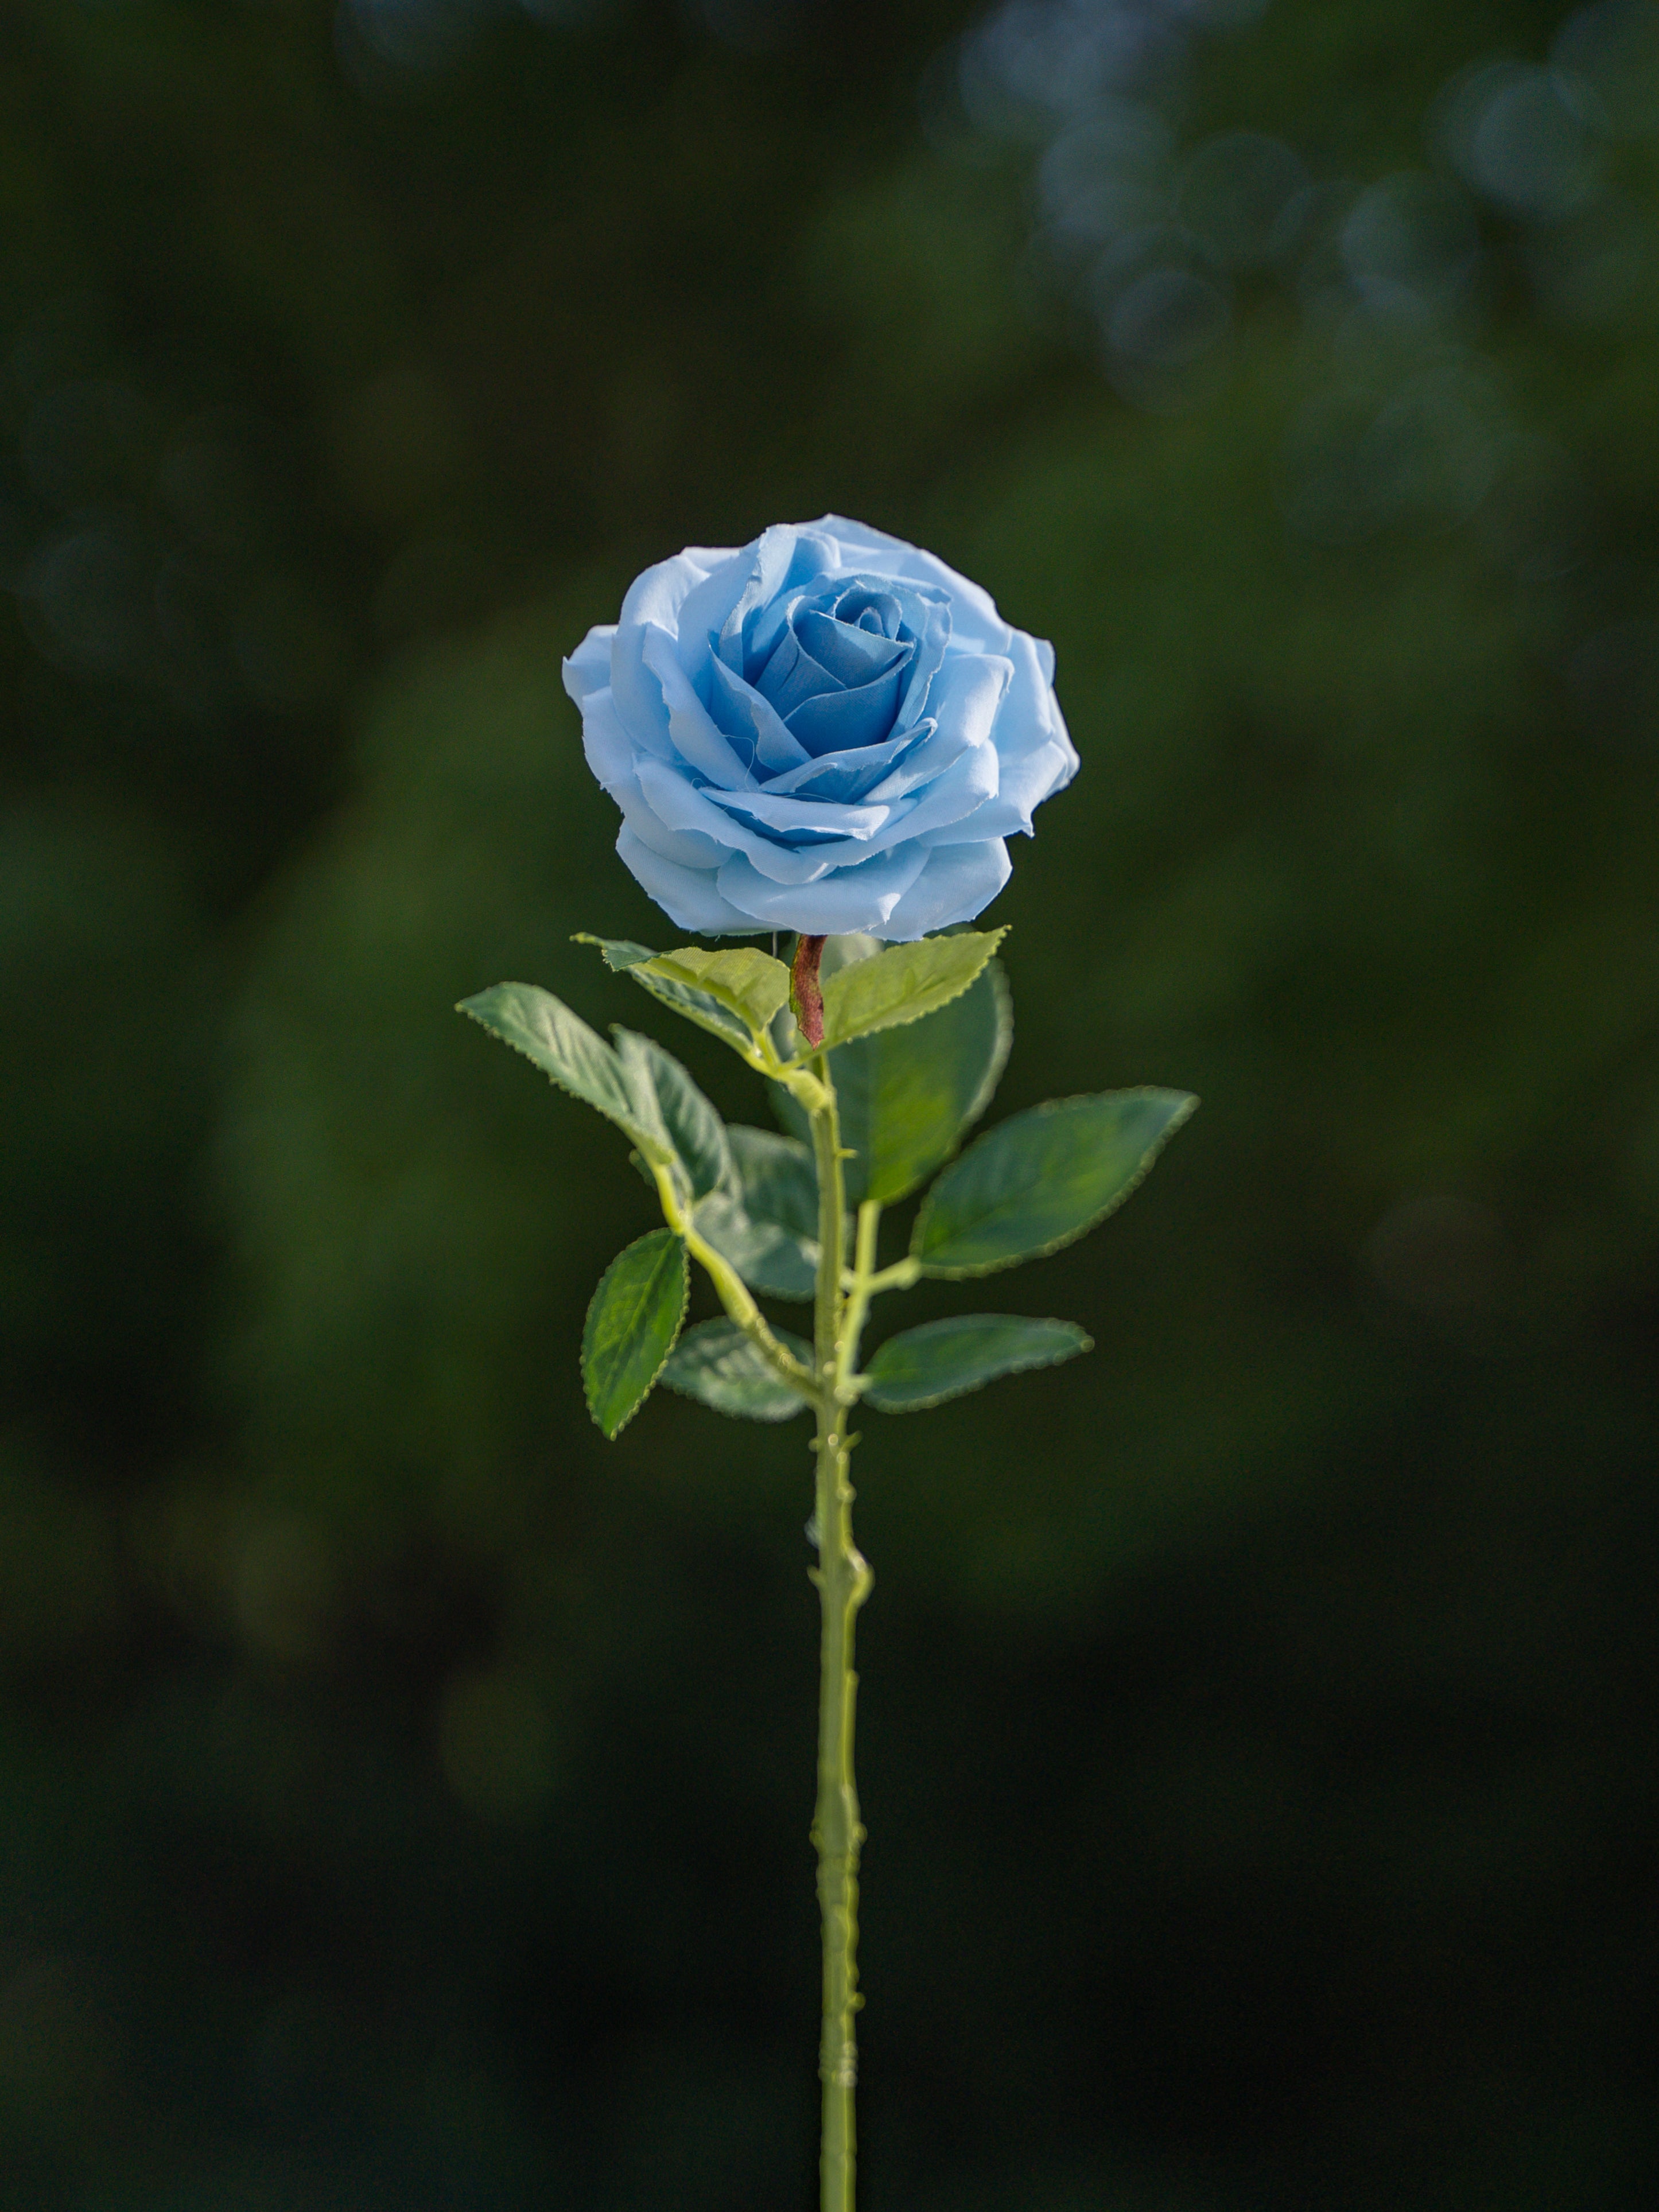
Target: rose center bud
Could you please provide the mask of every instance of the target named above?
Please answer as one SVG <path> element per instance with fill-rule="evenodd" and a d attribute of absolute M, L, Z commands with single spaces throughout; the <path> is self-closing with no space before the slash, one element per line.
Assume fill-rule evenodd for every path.
<path fill-rule="evenodd" d="M 755 688 L 781 717 L 790 732 L 811 756 L 878 744 L 890 733 L 897 714 L 905 677 L 915 655 L 915 641 L 902 635 L 902 609 L 892 595 L 859 588 L 829 605 L 811 603 L 795 606 L 763 666 L 753 678 Z"/>

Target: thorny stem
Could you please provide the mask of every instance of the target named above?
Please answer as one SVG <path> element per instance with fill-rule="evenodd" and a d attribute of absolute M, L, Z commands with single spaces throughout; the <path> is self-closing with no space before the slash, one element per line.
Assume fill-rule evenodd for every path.
<path fill-rule="evenodd" d="M 726 1309 L 775 1372 L 808 1399 L 817 1411 L 815 1533 L 818 1560 L 811 1575 L 821 1598 L 821 1645 L 817 1802 L 811 1833 L 817 1856 L 823 1941 L 822 2110 L 819 2212 L 854 2212 L 857 1969 L 858 1869 L 864 1837 L 854 1779 L 854 1623 L 873 1578 L 853 1538 L 849 1419 L 863 1384 L 856 1370 L 860 1340 L 872 1295 L 913 1279 L 914 1261 L 876 1271 L 880 1206 L 871 1200 L 860 1206 L 853 1267 L 846 1268 L 845 1189 L 837 1108 L 827 1054 L 819 1049 L 810 1058 L 763 1069 L 787 1084 L 810 1116 L 819 1197 L 819 1257 L 815 1294 L 813 1367 L 810 1371 L 777 1340 L 735 1268 L 700 1236 L 668 1169 L 654 1170 L 665 1216 L 710 1276 Z M 803 1036 L 816 1048 L 823 1035 L 817 969 L 823 939 L 801 937 L 794 960 L 792 1000 Z"/>
<path fill-rule="evenodd" d="M 811 1835 L 817 1850 L 823 1936 L 822 2118 L 819 2212 L 854 2212 L 855 2182 L 854 2094 L 856 2068 L 858 1867 L 863 1836 L 854 1778 L 854 1622 L 873 1579 L 852 1537 L 849 1417 L 858 1393 L 854 1377 L 859 1337 L 867 1303 L 879 1207 L 860 1206 L 854 1285 L 842 1300 L 846 1203 L 837 1112 L 826 1054 L 815 1063 L 825 1102 L 811 1115 L 818 1181 L 820 1257 L 815 1310 L 815 1360 L 818 1376 L 816 1527 L 818 1563 L 812 1575 L 821 1601 L 821 1656 L 817 1804 Z"/>

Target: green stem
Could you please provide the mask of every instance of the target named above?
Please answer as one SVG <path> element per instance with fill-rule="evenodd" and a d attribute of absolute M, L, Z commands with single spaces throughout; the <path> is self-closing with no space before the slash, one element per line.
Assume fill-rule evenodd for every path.
<path fill-rule="evenodd" d="M 817 1803 L 812 1833 L 817 1856 L 823 1942 L 821 2212 L 854 2212 L 855 2126 L 858 1866 L 863 1838 L 854 1771 L 855 1618 L 871 1588 L 872 1573 L 853 1542 L 848 1421 L 857 1392 L 851 1387 L 868 1289 L 878 1207 L 860 1207 L 854 1284 L 842 1302 L 845 1198 L 837 1113 L 826 1054 L 816 1065 L 825 1102 L 811 1115 L 819 1191 L 820 1257 L 815 1310 L 815 1357 L 818 1379 L 816 1520 L 818 1561 L 813 1577 L 820 1593 L 822 1628 Z"/>

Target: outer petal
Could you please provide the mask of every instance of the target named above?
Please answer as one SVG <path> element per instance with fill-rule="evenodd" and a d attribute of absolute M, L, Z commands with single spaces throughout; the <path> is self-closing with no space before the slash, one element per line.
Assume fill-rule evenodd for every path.
<path fill-rule="evenodd" d="M 1000 770 L 994 746 L 987 743 L 968 747 L 959 758 L 923 790 L 894 807 L 890 823 L 870 837 L 870 846 L 877 850 L 890 848 L 903 841 L 953 832 L 963 837 L 977 835 L 977 816 L 988 801 L 994 802 Z M 976 826 L 971 830 L 965 826 L 971 817 Z"/>
<path fill-rule="evenodd" d="M 806 840 L 843 839 L 865 846 L 894 820 L 895 808 L 883 805 L 858 805 L 776 796 L 763 790 L 743 793 L 710 793 L 711 799 L 726 813 L 785 838 Z"/>
<path fill-rule="evenodd" d="M 645 626 L 637 623 L 618 625 L 611 642 L 611 686 L 618 715 L 638 750 L 665 760 L 677 757 L 660 682 L 646 667 L 643 656 L 647 636 Z"/>
<path fill-rule="evenodd" d="M 632 584 L 624 598 L 617 627 L 625 629 L 638 623 L 651 623 L 673 635 L 678 630 L 680 610 L 689 594 L 738 556 L 723 549 L 688 548 L 672 558 L 646 568 Z"/>
<path fill-rule="evenodd" d="M 609 684 L 611 644 L 617 629 L 613 623 L 592 627 L 574 653 L 563 660 L 562 672 L 566 692 L 580 706 L 591 691 Z"/>
<path fill-rule="evenodd" d="M 1016 631 L 1009 651 L 1015 675 L 994 729 L 994 741 L 1002 765 L 998 799 L 987 815 L 986 828 L 997 836 L 1031 832 L 1034 808 L 1071 780 L 1079 764 L 1055 698 L 1044 674 L 1036 641 Z"/>
<path fill-rule="evenodd" d="M 584 708 L 583 738 L 585 756 L 596 779 L 622 809 L 636 837 L 665 857 L 690 868 L 716 869 L 726 857 L 727 847 L 706 836 L 669 830 L 652 811 L 639 785 L 636 756 L 617 716 L 611 692 L 607 690 L 592 695 Z"/>
<path fill-rule="evenodd" d="M 840 933 L 866 930 L 881 935 L 884 921 L 930 857 L 924 848 L 908 843 L 856 866 L 841 868 L 808 884 L 787 885 L 762 875 L 742 854 L 734 855 L 720 872 L 719 886 L 723 896 L 763 926 L 811 933 Z"/>
<path fill-rule="evenodd" d="M 714 873 L 681 866 L 646 847 L 624 823 L 617 839 L 617 853 L 644 889 L 680 928 L 714 934 L 754 934 L 763 925 L 730 904 L 721 895 Z"/>
<path fill-rule="evenodd" d="M 638 781 L 647 804 L 665 828 L 679 832 L 700 832 L 728 852 L 746 854 L 759 872 L 782 884 L 799 884 L 811 881 L 828 872 L 839 853 L 857 854 L 858 848 L 836 846 L 796 851 L 782 847 L 732 818 L 690 783 L 683 771 L 645 756 L 637 762 Z"/>
<path fill-rule="evenodd" d="M 997 895 L 1009 878 L 1012 865 L 1004 842 L 995 840 L 939 845 L 930 850 L 924 870 L 893 908 L 878 934 L 894 941 L 907 941 L 976 917 Z"/>

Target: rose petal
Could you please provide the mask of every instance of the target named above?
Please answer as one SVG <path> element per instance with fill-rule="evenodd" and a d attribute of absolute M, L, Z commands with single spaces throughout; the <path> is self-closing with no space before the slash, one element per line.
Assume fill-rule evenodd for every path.
<path fill-rule="evenodd" d="M 639 757 L 619 720 L 609 689 L 591 695 L 584 706 L 583 741 L 585 756 L 597 781 L 616 801 L 638 836 L 659 853 L 690 867 L 714 868 L 721 864 L 728 848 L 726 843 L 694 831 L 677 831 L 665 825 L 650 808 L 639 783 Z"/>
<path fill-rule="evenodd" d="M 683 833 L 701 833 L 729 852 L 747 854 L 759 872 L 782 884 L 801 884 L 815 880 L 834 866 L 836 854 L 856 855 L 860 848 L 848 842 L 810 851 L 787 849 L 729 815 L 687 781 L 683 771 L 647 757 L 637 762 L 638 782 L 647 804 L 665 829 Z"/>
<path fill-rule="evenodd" d="M 736 854 L 721 868 L 718 880 L 722 896 L 765 926 L 823 934 L 866 930 L 882 934 L 882 925 L 930 857 L 926 848 L 908 844 L 854 866 L 839 869 L 805 886 L 787 885 L 762 875 L 742 854 Z"/>
<path fill-rule="evenodd" d="M 879 744 L 826 753 L 768 780 L 764 787 L 772 796 L 790 796 L 840 804 L 854 804 L 869 796 L 878 783 L 894 781 L 933 733 L 937 726 L 930 720 L 896 732 Z M 925 781 L 946 763 L 942 761 L 898 787 L 883 792 L 884 799 L 896 799 L 918 781 Z"/>
<path fill-rule="evenodd" d="M 617 625 L 608 624 L 592 627 L 582 641 L 562 664 L 562 680 L 568 695 L 580 706 L 590 692 L 610 684 L 611 648 Z"/>
<path fill-rule="evenodd" d="M 994 743 L 1002 766 L 998 796 L 985 821 L 988 832 L 999 836 L 1032 833 L 1032 814 L 1036 805 L 1071 780 L 1079 764 L 1034 641 L 1018 632 L 1010 648 L 1014 678 L 994 726 Z"/>
<path fill-rule="evenodd" d="M 924 869 L 890 913 L 879 933 L 891 941 L 906 941 L 975 918 L 1001 890 L 1012 870 L 1005 843 L 994 840 L 938 845 L 930 851 Z"/>
<path fill-rule="evenodd" d="M 710 711 L 718 726 L 738 749 L 748 751 L 757 775 L 793 770 L 811 763 L 811 757 L 787 729 L 773 705 L 719 659 L 711 659 L 708 665 Z"/>
<path fill-rule="evenodd" d="M 678 555 L 647 568 L 635 581 L 624 597 L 618 625 L 620 629 L 651 622 L 672 634 L 678 629 L 680 610 L 691 591 L 734 557 L 724 549 L 686 549 Z"/>
<path fill-rule="evenodd" d="M 713 934 L 753 934 L 763 926 L 732 904 L 720 893 L 714 873 L 681 866 L 645 846 L 624 823 L 617 840 L 616 851 L 641 885 L 679 928 Z"/>
<path fill-rule="evenodd" d="M 659 683 L 667 714 L 670 737 L 682 758 L 712 782 L 730 788 L 752 787 L 755 780 L 726 735 L 720 731 L 678 661 L 672 640 L 662 631 L 648 625 L 645 629 L 641 651 L 644 666 Z"/>

